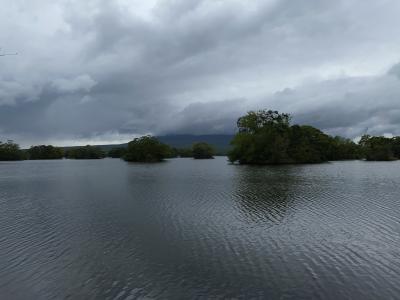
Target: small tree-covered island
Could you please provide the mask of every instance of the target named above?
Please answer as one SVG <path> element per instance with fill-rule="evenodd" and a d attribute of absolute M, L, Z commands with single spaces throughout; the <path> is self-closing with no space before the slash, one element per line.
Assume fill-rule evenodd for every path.
<path fill-rule="evenodd" d="M 284 164 L 317 163 L 339 160 L 359 159 L 364 158 L 367 160 L 383 160 L 396 159 L 400 158 L 400 152 L 395 150 L 399 148 L 399 138 L 390 139 L 382 137 L 374 137 L 364 136 L 358 145 L 351 140 L 339 137 L 332 137 L 324 133 L 318 129 L 307 125 L 290 125 L 291 117 L 289 114 L 281 114 L 277 111 L 268 110 L 260 110 L 259 112 L 251 111 L 245 116 L 239 118 L 237 123 L 238 131 L 231 143 L 233 148 L 228 155 L 230 161 L 234 163 L 245 164 Z"/>
<path fill-rule="evenodd" d="M 160 142 L 155 137 L 149 136 L 144 136 L 139 138 L 135 138 L 133 141 L 129 142 L 125 155 L 123 157 L 124 160 L 130 162 L 161 162 L 170 155 L 170 149 L 167 145 Z"/>

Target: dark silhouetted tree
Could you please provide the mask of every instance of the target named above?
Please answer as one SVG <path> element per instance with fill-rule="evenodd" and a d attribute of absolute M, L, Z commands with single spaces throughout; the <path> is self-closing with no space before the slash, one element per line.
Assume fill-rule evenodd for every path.
<path fill-rule="evenodd" d="M 212 159 L 214 155 L 214 149 L 209 144 L 202 142 L 197 143 L 193 144 L 192 149 L 192 154 L 194 159 Z"/>
<path fill-rule="evenodd" d="M 159 141 L 154 137 L 150 136 L 145 136 L 138 138 L 136 138 L 132 141 L 128 143 L 127 151 L 123 158 L 127 161 L 132 162 L 159 162 L 163 160 L 169 156 L 170 152 L 170 148 L 168 145 L 164 144 Z"/>
<path fill-rule="evenodd" d="M 363 149 L 366 160 L 371 161 L 390 161 L 395 159 L 394 151 L 396 147 L 394 147 L 393 142 L 397 139 L 392 139 L 381 136 L 374 136 L 364 135 L 361 139 L 359 143 Z"/>
<path fill-rule="evenodd" d="M 11 140 L 9 140 L 5 143 L 4 143 L 0 141 L 0 161 L 16 161 L 25 159 L 25 155 L 23 151 L 19 149 L 19 145 L 15 143 Z"/>
<path fill-rule="evenodd" d="M 37 146 L 33 146 L 29 149 L 27 151 L 29 160 L 38 160 L 57 159 L 62 159 L 64 155 L 64 152 L 62 148 L 55 147 L 50 145 L 46 146 L 47 145 L 41 145 Z"/>
<path fill-rule="evenodd" d="M 113 158 L 121 158 L 126 154 L 127 150 L 126 148 L 122 147 L 115 147 L 117 148 L 113 148 L 108 152 L 107 156 Z"/>
<path fill-rule="evenodd" d="M 105 157 L 105 153 L 104 152 L 101 148 L 93 146 L 87 145 L 88 146 L 79 147 L 75 147 L 67 150 L 65 156 L 66 158 L 73 159 L 101 159 Z"/>

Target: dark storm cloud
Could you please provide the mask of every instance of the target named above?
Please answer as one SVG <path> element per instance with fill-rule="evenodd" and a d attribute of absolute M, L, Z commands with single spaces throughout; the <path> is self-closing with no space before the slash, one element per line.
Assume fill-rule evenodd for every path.
<path fill-rule="evenodd" d="M 185 127 L 181 124 L 191 124 L 193 132 L 233 132 L 235 128 L 236 117 L 249 110 L 255 110 L 266 107 L 292 113 L 293 123 L 308 124 L 318 127 L 333 135 L 343 135 L 349 137 L 357 137 L 368 132 L 370 134 L 383 134 L 388 133 L 400 135 L 400 79 L 391 75 L 383 75 L 372 77 L 358 77 L 323 81 L 304 85 L 297 88 L 284 90 L 265 97 L 261 100 L 249 101 L 244 99 L 238 100 L 231 100 L 209 103 L 198 103 L 194 105 L 190 105 L 174 117 L 176 127 L 169 131 L 175 131 Z"/>
<path fill-rule="evenodd" d="M 363 1 L 278 0 L 245 2 L 232 0 L 220 1 L 104 1 L 100 0 L 51 2 L 47 0 L 29 2 L 18 0 L 1 5 L 6 8 L 0 13 L 0 40 L 7 48 L 22 52 L 18 57 L 2 57 L 0 61 L 0 135 L 34 143 L 45 141 L 120 141 L 136 134 L 201 133 L 224 133 L 234 131 L 237 117 L 251 109 L 272 108 L 292 113 L 296 122 L 313 124 L 331 133 L 355 137 L 367 130 L 377 134 L 398 132 L 400 68 L 396 64 L 400 59 L 400 26 L 397 16 L 400 6 L 397 1 L 376 2 L 371 0 Z"/>
<path fill-rule="evenodd" d="M 400 63 L 397 64 L 390 68 L 389 72 L 387 73 L 390 75 L 396 76 L 400 78 Z"/>

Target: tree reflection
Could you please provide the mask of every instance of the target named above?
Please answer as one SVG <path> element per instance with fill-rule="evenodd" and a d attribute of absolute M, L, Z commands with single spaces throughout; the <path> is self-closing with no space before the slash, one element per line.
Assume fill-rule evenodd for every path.
<path fill-rule="evenodd" d="M 295 175 L 302 166 L 271 166 L 267 167 L 247 166 L 237 166 L 234 180 L 236 189 L 234 193 L 234 198 L 240 211 L 248 222 L 263 223 L 272 223 L 270 224 L 281 223 L 284 219 L 291 205 L 293 192 L 293 188 L 298 180 Z"/>

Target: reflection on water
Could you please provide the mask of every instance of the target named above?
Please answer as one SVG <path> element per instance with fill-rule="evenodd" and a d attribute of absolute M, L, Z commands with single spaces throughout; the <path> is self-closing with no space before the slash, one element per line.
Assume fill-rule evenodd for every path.
<path fill-rule="evenodd" d="M 118 160 L 108 159 L 100 161 L 43 161 L 0 163 L 0 295 L 2 299 L 119 299 L 158 298 L 163 299 L 214 298 L 337 299 L 395 299 L 399 296 L 400 264 L 399 246 L 400 216 L 400 163 L 341 162 L 318 165 L 255 167 L 229 165 L 224 157 L 207 161 L 178 159 L 159 164 L 128 164 Z"/>
<path fill-rule="evenodd" d="M 290 208 L 291 194 L 296 188 L 296 170 L 299 171 L 299 169 L 292 166 L 272 166 L 268 168 L 252 166 L 238 166 L 235 172 L 234 184 L 235 188 L 235 199 L 239 208 L 243 212 L 243 216 L 251 222 L 259 223 L 263 224 L 268 223 L 272 225 L 278 224 L 284 220 L 286 212 Z"/>

